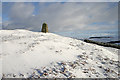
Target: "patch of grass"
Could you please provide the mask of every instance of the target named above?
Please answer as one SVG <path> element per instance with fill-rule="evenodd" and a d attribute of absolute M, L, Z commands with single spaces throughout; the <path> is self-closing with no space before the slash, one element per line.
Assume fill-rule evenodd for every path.
<path fill-rule="evenodd" d="M 85 39 L 84 41 L 88 43 L 91 43 L 96 44 L 102 46 L 115 48 L 120 49 L 120 45 L 108 43 L 103 42 L 99 42 L 91 40 Z"/>

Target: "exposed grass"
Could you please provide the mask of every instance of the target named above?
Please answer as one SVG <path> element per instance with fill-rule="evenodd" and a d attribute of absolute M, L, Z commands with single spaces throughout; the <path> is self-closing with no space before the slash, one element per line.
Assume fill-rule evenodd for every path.
<path fill-rule="evenodd" d="M 120 45 L 110 43 L 100 42 L 95 41 L 86 39 L 84 41 L 86 42 L 95 44 L 107 47 L 111 47 L 115 48 L 120 49 Z"/>

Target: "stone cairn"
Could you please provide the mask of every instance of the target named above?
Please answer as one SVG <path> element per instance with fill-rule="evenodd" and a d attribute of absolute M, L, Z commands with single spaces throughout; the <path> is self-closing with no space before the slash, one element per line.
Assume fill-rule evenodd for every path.
<path fill-rule="evenodd" d="M 43 23 L 41 32 L 47 33 L 48 31 L 48 27 L 46 23 Z"/>

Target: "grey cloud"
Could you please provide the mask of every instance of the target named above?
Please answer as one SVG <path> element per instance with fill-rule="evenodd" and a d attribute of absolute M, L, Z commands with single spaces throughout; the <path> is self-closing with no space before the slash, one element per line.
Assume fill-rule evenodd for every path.
<path fill-rule="evenodd" d="M 19 20 L 23 20 L 28 18 L 32 15 L 34 10 L 34 6 L 31 4 L 30 3 L 26 4 L 19 2 L 20 3 L 16 3 L 11 7 L 10 14 L 11 15 L 9 15 L 12 20 L 14 20 L 14 19 L 18 21 Z"/>
<path fill-rule="evenodd" d="M 29 27 L 29 23 L 26 21 L 30 21 L 28 20 L 30 19 L 32 15 L 34 10 L 34 6 L 30 3 L 26 4 L 21 2 L 17 3 L 16 3 L 12 6 L 11 7 L 8 13 L 8 16 L 10 20 L 4 23 L 3 24 L 3 29 L 10 29 L 21 28 L 19 29 L 24 28 L 26 27 L 26 29 L 28 25 Z"/>
<path fill-rule="evenodd" d="M 0 2 L 0 29 L 2 29 L 2 2 Z"/>
<path fill-rule="evenodd" d="M 11 7 L 10 12 L 11 14 L 9 15 L 10 21 L 4 23 L 4 29 L 13 29 L 22 28 L 35 31 L 39 31 L 43 22 L 49 23 L 48 24 L 48 25 L 50 32 L 62 31 L 73 30 L 84 30 L 93 29 L 91 30 L 98 29 L 112 29 L 113 27 L 116 28 L 116 25 L 114 25 L 111 24 L 113 24 L 117 21 L 118 13 L 117 11 L 118 7 L 116 6 L 110 7 L 109 5 L 112 3 L 97 3 L 91 2 L 93 3 L 89 3 L 85 2 L 87 3 L 63 3 L 39 3 L 39 8 L 40 8 L 37 15 L 33 16 L 33 11 L 35 10 L 35 6 L 34 6 L 31 4 L 20 3 L 16 3 Z M 109 25 L 107 27 L 107 25 L 89 25 L 95 22 L 104 22 L 109 23 Z M 109 26 L 110 25 L 113 26 Z M 7 24 L 8 23 L 10 24 Z"/>
<path fill-rule="evenodd" d="M 1 2 L 65 2 L 63 1 L 68 2 L 118 2 L 120 0 L 4 0 Z"/>

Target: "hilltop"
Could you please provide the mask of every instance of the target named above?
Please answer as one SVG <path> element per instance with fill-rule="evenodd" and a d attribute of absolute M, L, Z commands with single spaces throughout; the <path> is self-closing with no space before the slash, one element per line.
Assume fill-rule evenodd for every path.
<path fill-rule="evenodd" d="M 115 49 L 116 52 L 112 52 L 105 48 L 104 47 L 93 44 L 87 43 L 80 40 L 75 39 L 58 35 L 52 33 L 48 33 L 34 32 L 26 30 L 0 30 L 0 35 L 2 44 L 0 47 L 2 50 L 0 58 L 2 58 L 2 64 L 0 64 L 1 67 L 2 65 L 2 75 L 0 75 L 4 78 L 52 78 L 56 77 L 57 78 L 66 78 L 70 77 L 75 78 L 73 77 L 80 78 L 104 78 L 109 77 L 116 78 L 118 74 L 118 55 L 117 50 L 119 49 Z"/>

